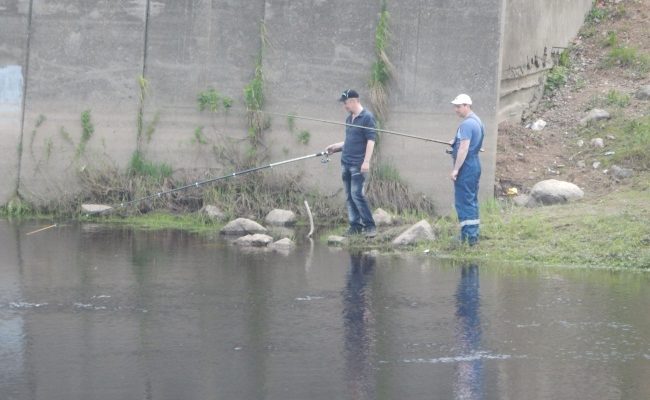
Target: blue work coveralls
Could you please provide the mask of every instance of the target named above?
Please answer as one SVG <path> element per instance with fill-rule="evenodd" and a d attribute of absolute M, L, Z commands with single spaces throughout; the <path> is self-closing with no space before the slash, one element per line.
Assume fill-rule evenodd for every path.
<path fill-rule="evenodd" d="M 470 143 L 467 156 L 458 173 L 458 175 L 454 183 L 455 193 L 455 205 L 461 229 L 461 233 L 460 238 L 462 242 L 466 241 L 471 245 L 476 244 L 479 236 L 479 227 L 480 223 L 479 214 L 478 193 L 481 170 L 479 155 L 484 136 L 484 126 L 478 116 L 472 112 L 462 122 L 457 131 L 454 142 L 452 146 L 452 154 L 453 162 L 455 163 L 461 140 L 470 140 Z"/>

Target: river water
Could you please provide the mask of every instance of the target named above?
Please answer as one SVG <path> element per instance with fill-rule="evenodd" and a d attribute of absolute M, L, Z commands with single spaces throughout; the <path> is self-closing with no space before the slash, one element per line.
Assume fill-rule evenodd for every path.
<path fill-rule="evenodd" d="M 30 235 L 25 234 L 42 226 L 35 222 L 16 224 L 0 220 L 0 400 L 229 399 L 650 399 L 650 273 L 496 265 L 454 264 L 422 255 L 367 256 L 304 241 L 290 254 L 242 251 L 217 236 L 200 236 L 177 231 L 150 232 L 87 224 L 62 226 Z"/>

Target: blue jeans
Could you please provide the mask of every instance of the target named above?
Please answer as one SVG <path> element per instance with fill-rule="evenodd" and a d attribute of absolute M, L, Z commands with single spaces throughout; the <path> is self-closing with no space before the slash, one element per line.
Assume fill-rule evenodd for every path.
<path fill-rule="evenodd" d="M 370 229 L 375 228 L 375 223 L 367 201 L 364 194 L 364 185 L 366 177 L 366 173 L 360 173 L 360 166 L 352 165 L 342 164 L 342 178 L 346 194 L 346 202 L 350 227 L 350 231 L 360 232 L 364 229 Z"/>

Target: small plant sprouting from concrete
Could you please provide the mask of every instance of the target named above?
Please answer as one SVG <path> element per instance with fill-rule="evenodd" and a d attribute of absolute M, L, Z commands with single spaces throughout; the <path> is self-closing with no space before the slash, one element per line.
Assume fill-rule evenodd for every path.
<path fill-rule="evenodd" d="M 137 116 L 137 122 L 136 147 L 138 151 L 143 151 L 144 138 L 148 144 L 151 141 L 152 137 L 160 118 L 160 112 L 155 113 L 151 122 L 147 124 L 144 118 L 144 114 L 145 102 L 148 95 L 149 87 L 149 81 L 142 76 L 138 76 L 139 96 L 139 102 Z"/>
<path fill-rule="evenodd" d="M 259 150 L 263 145 L 263 132 L 270 127 L 270 119 L 261 113 L 265 101 L 264 88 L 263 63 L 264 54 L 266 49 L 269 45 L 268 35 L 264 21 L 260 21 L 260 49 L 256 60 L 253 78 L 249 82 L 244 89 L 244 100 L 247 111 L 248 127 L 248 136 L 249 148 L 247 152 L 248 164 L 253 165 L 257 163 L 265 157 L 259 155 Z"/>
<path fill-rule="evenodd" d="M 370 100 L 378 120 L 383 125 L 387 117 L 388 109 L 388 94 L 389 84 L 394 75 L 395 69 L 388 55 L 391 40 L 390 21 L 390 15 L 387 9 L 386 0 L 382 0 L 378 23 L 375 34 L 375 49 L 376 59 L 371 68 L 371 75 L 369 83 L 370 95 Z"/>
<path fill-rule="evenodd" d="M 297 136 L 297 138 L 298 142 L 304 145 L 308 145 L 310 140 L 311 135 L 309 131 L 305 130 L 302 130 Z"/>
<path fill-rule="evenodd" d="M 64 127 L 61 127 L 59 133 L 63 140 L 70 145 L 74 147 L 74 142 L 72 138 L 70 133 L 66 131 Z"/>
<path fill-rule="evenodd" d="M 46 163 L 50 159 L 53 148 L 53 139 L 50 137 L 45 140 L 45 149 Z"/>
<path fill-rule="evenodd" d="M 306 130 L 301 130 L 300 132 L 296 132 L 296 124 L 294 115 L 289 115 L 287 118 L 287 123 L 289 130 L 291 134 L 295 135 L 297 141 L 304 145 L 308 145 L 311 137 L 310 131 Z"/>
<path fill-rule="evenodd" d="M 215 88 L 210 88 L 200 93 L 197 96 L 197 100 L 199 108 L 199 111 L 203 111 L 207 109 L 212 112 L 217 112 L 222 106 L 225 110 L 231 108 L 233 104 L 233 99 L 228 97 L 222 96 Z"/>
<path fill-rule="evenodd" d="M 40 114 L 37 118 L 35 124 L 35 125 L 37 128 L 41 126 L 46 119 L 46 117 L 42 114 Z"/>
<path fill-rule="evenodd" d="M 208 142 L 203 132 L 203 126 L 198 126 L 200 127 L 195 128 L 193 137 L 192 142 L 195 143 L 202 145 L 208 144 Z"/>
<path fill-rule="evenodd" d="M 78 157 L 84 154 L 86 147 L 87 143 L 91 138 L 94 132 L 94 126 L 91 119 L 91 110 L 86 110 L 81 113 L 81 122 L 82 130 L 81 137 L 79 143 L 77 147 L 76 156 Z"/>

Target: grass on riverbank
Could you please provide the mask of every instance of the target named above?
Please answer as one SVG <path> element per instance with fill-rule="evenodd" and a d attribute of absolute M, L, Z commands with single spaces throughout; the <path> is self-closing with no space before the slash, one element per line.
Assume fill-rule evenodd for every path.
<path fill-rule="evenodd" d="M 565 205 L 548 206 L 539 208 L 516 208 L 491 202 L 481 208 L 481 243 L 473 248 L 465 246 L 454 248 L 453 241 L 458 229 L 455 222 L 448 219 L 441 219 L 436 224 L 438 241 L 420 245 L 417 250 L 429 249 L 433 254 L 458 259 L 467 259 L 516 262 L 552 265 L 621 268 L 635 268 L 650 269 L 650 184 L 639 181 L 635 188 L 609 194 L 600 198 L 586 200 Z"/>
<path fill-rule="evenodd" d="M 430 255 L 464 261 L 523 263 L 542 266 L 560 265 L 567 266 L 650 269 L 650 173 L 640 174 L 628 187 L 597 198 L 589 198 L 569 204 L 534 208 L 521 208 L 495 201 L 484 203 L 481 208 L 481 243 L 475 247 L 459 246 L 455 242 L 458 232 L 457 222 L 454 217 L 442 217 L 432 222 L 438 239 L 404 250 L 420 253 L 427 250 Z M 147 230 L 178 229 L 200 234 L 215 234 L 223 225 L 197 213 L 172 214 L 162 211 L 137 216 L 123 217 L 117 215 L 86 217 L 81 220 L 102 223 L 124 225 Z M 373 240 L 354 238 L 346 247 L 357 250 L 368 250 L 375 249 L 384 252 L 394 251 L 389 242 L 408 226 L 382 228 L 378 237 Z M 404 220 L 409 223 L 417 221 L 419 216 L 404 216 Z M 340 233 L 343 227 L 339 226 L 330 231 Z"/>
<path fill-rule="evenodd" d="M 518 263 L 541 266 L 561 266 L 638 269 L 650 269 L 650 177 L 644 173 L 630 187 L 599 198 L 586 199 L 568 204 L 533 208 L 520 208 L 508 203 L 502 203 L 492 200 L 481 205 L 481 240 L 478 246 L 473 247 L 457 244 L 458 226 L 455 217 L 442 217 L 434 221 L 432 225 L 436 234 L 436 241 L 422 243 L 405 251 L 425 252 L 436 257 L 465 261 Z M 377 250 L 381 252 L 392 252 L 391 240 L 409 226 L 405 225 L 400 227 L 382 228 L 377 238 L 371 241 L 362 237 L 352 237 L 345 247 L 356 250 Z M 340 233 L 341 227 L 335 229 L 332 233 Z"/>

